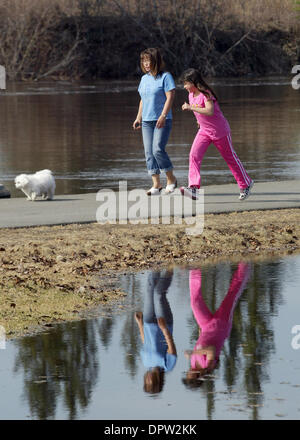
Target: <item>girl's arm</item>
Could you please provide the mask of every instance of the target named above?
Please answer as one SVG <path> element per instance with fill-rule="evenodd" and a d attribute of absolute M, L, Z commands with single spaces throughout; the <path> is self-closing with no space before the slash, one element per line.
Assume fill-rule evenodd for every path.
<path fill-rule="evenodd" d="M 140 100 L 138 111 L 138 113 L 135 120 L 133 124 L 133 129 L 139 129 L 141 128 L 142 114 L 142 100 Z"/>
<path fill-rule="evenodd" d="M 172 107 L 175 95 L 175 89 L 173 89 L 165 93 L 167 98 L 165 103 L 161 114 L 158 120 L 157 119 L 156 127 L 158 128 L 162 128 L 165 124 L 165 122 L 167 115 L 171 109 L 171 107 Z"/>
<path fill-rule="evenodd" d="M 207 358 L 208 361 L 216 359 L 215 358 L 216 350 L 214 346 L 208 346 L 206 347 L 201 349 L 197 349 L 192 352 L 195 354 L 206 354 Z"/>
<path fill-rule="evenodd" d="M 201 114 L 209 116 L 212 116 L 214 113 L 214 104 L 212 100 L 208 100 L 205 102 L 205 106 L 204 108 L 191 105 L 185 102 L 182 106 L 182 110 L 188 110 Z"/>

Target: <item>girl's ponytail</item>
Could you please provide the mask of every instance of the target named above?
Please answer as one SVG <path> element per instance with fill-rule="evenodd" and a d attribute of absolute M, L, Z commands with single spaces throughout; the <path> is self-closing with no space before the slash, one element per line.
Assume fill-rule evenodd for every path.
<path fill-rule="evenodd" d="M 216 100 L 218 100 L 217 96 L 213 90 L 204 80 L 199 70 L 191 68 L 191 69 L 186 70 L 182 75 L 180 79 L 183 82 L 189 82 L 193 83 L 196 88 L 208 98 L 210 98 L 212 94 Z"/>

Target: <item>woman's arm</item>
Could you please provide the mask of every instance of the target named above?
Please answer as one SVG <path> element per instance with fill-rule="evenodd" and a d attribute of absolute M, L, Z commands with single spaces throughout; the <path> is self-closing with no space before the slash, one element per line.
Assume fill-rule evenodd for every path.
<path fill-rule="evenodd" d="M 209 116 L 212 116 L 214 113 L 214 104 L 212 100 L 208 100 L 205 102 L 205 106 L 204 108 L 193 105 L 191 105 L 185 102 L 182 106 L 182 110 L 188 110 L 201 114 Z"/>
<path fill-rule="evenodd" d="M 158 120 L 157 119 L 156 127 L 158 128 L 162 128 L 165 124 L 165 122 L 167 115 L 171 109 L 172 107 L 175 96 L 175 89 L 173 89 L 165 93 L 166 95 L 166 101 L 163 108 L 162 112 Z"/>
<path fill-rule="evenodd" d="M 143 313 L 141 312 L 136 312 L 135 315 L 135 319 L 138 325 L 139 329 L 140 336 L 143 344 L 144 342 L 144 335 L 143 318 Z"/>
<path fill-rule="evenodd" d="M 168 329 L 166 325 L 166 322 L 164 318 L 158 318 L 158 325 L 162 332 L 166 340 L 168 348 L 167 353 L 175 355 L 177 355 L 176 347 L 173 339 L 172 335 Z"/>
<path fill-rule="evenodd" d="M 139 129 L 141 128 L 142 114 L 142 100 L 140 100 L 138 111 L 138 113 L 135 120 L 133 124 L 133 129 Z"/>

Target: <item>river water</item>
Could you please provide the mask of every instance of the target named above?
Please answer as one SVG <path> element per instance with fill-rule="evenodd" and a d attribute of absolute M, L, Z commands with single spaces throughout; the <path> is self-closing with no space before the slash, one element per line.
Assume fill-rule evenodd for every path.
<path fill-rule="evenodd" d="M 236 419 L 300 419 L 300 324 L 299 313 L 300 255 L 254 263 L 223 263 L 198 267 L 174 267 L 171 271 L 145 272 L 121 275 L 121 284 L 127 295 L 125 301 L 99 309 L 99 317 L 60 325 L 42 334 L 6 342 L 5 349 L 0 349 L 0 419 L 40 419 L 157 420 L 172 419 L 179 420 Z M 158 362 L 146 343 L 144 348 L 135 316 L 138 311 L 143 312 L 145 336 L 152 299 L 157 313 L 160 304 L 169 326 L 172 313 L 173 325 L 172 334 L 177 355 L 169 353 L 167 363 L 161 390 L 144 391 L 144 376 L 150 365 Z M 188 373 L 193 362 L 184 355 L 187 350 L 193 351 L 198 343 L 200 325 L 204 335 L 203 319 L 208 316 L 214 319 L 217 312 L 222 325 L 210 325 L 210 331 L 219 342 L 219 362 L 213 371 L 192 381 Z"/>
<path fill-rule="evenodd" d="M 102 82 L 93 83 L 72 83 L 68 82 L 44 83 L 8 83 L 7 90 L 0 93 L 1 104 L 0 109 L 1 128 L 0 133 L 0 182 L 6 185 L 13 197 L 24 196 L 14 188 L 13 180 L 17 174 L 34 172 L 48 167 L 55 173 L 58 194 L 68 194 L 94 192 L 102 188 L 118 189 L 119 180 L 127 180 L 129 189 L 138 188 L 148 188 L 150 181 L 146 172 L 141 133 L 133 131 L 132 124 L 137 112 L 138 101 L 137 82 Z M 299 92 L 291 87 L 291 78 L 268 78 L 243 81 L 229 79 L 216 81 L 212 84 L 219 96 L 221 107 L 231 126 L 234 148 L 251 176 L 255 181 L 266 181 L 300 179 L 300 105 Z M 174 107 L 173 127 L 167 149 L 174 166 L 180 186 L 187 183 L 189 150 L 197 129 L 193 114 L 181 111 L 181 105 L 187 98 L 186 92 L 178 87 Z M 231 172 L 215 148 L 211 146 L 207 152 L 202 165 L 203 185 L 233 183 Z"/>

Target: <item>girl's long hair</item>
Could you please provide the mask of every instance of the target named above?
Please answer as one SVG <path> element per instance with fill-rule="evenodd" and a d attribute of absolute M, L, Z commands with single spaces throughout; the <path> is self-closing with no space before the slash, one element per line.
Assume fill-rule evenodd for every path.
<path fill-rule="evenodd" d="M 213 90 L 204 80 L 199 70 L 197 69 L 191 68 L 183 72 L 180 79 L 183 83 L 186 82 L 190 82 L 202 93 L 208 98 L 212 95 L 214 96 L 216 100 L 218 100 L 217 96 Z"/>
<path fill-rule="evenodd" d="M 140 64 L 141 70 L 145 73 L 147 73 L 145 69 L 144 70 L 143 62 L 144 58 L 149 58 L 150 60 L 150 65 L 151 71 L 156 78 L 157 76 L 165 71 L 165 65 L 161 51 L 159 48 L 148 48 L 141 52 L 140 57 Z"/>

